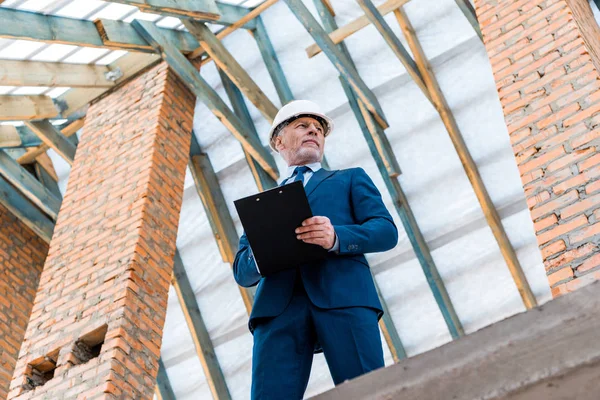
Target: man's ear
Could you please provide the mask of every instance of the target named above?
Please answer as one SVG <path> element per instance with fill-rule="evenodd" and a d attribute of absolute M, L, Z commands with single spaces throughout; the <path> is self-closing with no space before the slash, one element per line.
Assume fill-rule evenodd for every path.
<path fill-rule="evenodd" d="M 275 137 L 275 147 L 279 153 L 284 147 L 284 146 L 282 142 L 282 138 L 280 133 L 279 135 Z"/>

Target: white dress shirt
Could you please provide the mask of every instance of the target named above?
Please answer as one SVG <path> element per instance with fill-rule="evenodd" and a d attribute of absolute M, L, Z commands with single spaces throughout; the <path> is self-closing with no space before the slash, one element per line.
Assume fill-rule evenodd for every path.
<path fill-rule="evenodd" d="M 310 169 L 304 173 L 303 180 L 303 184 L 305 187 L 310 179 L 314 174 L 316 172 L 322 168 L 321 162 L 317 162 L 305 165 L 310 168 Z M 298 166 L 293 165 L 288 167 L 287 173 L 288 177 L 281 181 L 280 185 L 289 183 L 295 179 L 296 174 L 294 174 L 295 170 Z M 336 233 L 335 235 L 335 241 L 333 247 L 328 251 L 333 252 L 339 252 L 339 241 Z M 256 269 L 260 273 L 258 266 L 255 260 Z"/>

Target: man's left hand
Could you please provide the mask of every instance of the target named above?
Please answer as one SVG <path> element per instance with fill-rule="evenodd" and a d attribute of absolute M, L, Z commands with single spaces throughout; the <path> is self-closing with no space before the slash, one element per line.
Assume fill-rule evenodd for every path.
<path fill-rule="evenodd" d="M 297 239 L 305 241 L 303 242 L 322 246 L 325 250 L 329 250 L 335 245 L 335 231 L 329 219 L 324 216 L 317 216 L 306 219 L 302 222 L 302 226 L 296 229 Z"/>

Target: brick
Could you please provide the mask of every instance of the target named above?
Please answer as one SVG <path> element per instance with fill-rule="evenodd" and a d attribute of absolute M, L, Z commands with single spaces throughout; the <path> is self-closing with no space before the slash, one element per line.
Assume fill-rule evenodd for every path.
<path fill-rule="evenodd" d="M 560 224 L 554 228 L 543 232 L 537 235 L 537 240 L 539 245 L 542 245 L 551 241 L 563 235 L 583 226 L 588 224 L 588 219 L 584 216 L 579 216 L 572 220 L 564 223 Z"/>
<path fill-rule="evenodd" d="M 534 223 L 534 227 L 536 232 L 539 232 L 557 223 L 558 223 L 558 219 L 556 215 L 554 214 L 553 214 L 539 221 Z"/>
<path fill-rule="evenodd" d="M 561 254 L 557 257 L 545 261 L 544 263 L 546 271 L 551 271 L 559 268 L 565 267 L 574 261 L 590 254 L 598 248 L 593 244 L 586 244 L 584 245 Z"/>
<path fill-rule="evenodd" d="M 561 146 L 557 148 L 552 150 L 551 150 L 546 153 L 539 156 L 519 166 L 519 169 L 522 175 L 523 174 L 537 168 L 541 167 L 550 162 L 560 157 L 565 154 L 565 149 Z"/>
<path fill-rule="evenodd" d="M 567 280 L 573 278 L 574 275 L 573 270 L 569 267 L 567 267 L 560 270 L 549 275 L 548 274 L 548 279 L 550 286 L 553 286 L 559 282 Z"/>
<path fill-rule="evenodd" d="M 582 159 L 587 157 L 595 152 L 597 150 L 594 148 L 587 148 L 589 149 L 577 150 L 572 152 L 550 163 L 546 168 L 549 172 L 557 170 L 574 163 Z"/>
<path fill-rule="evenodd" d="M 558 240 L 546 246 L 541 249 L 543 259 L 546 259 L 559 253 L 567 249 L 564 241 L 562 240 Z"/>
<path fill-rule="evenodd" d="M 556 194 L 561 194 L 568 190 L 582 185 L 589 181 L 594 179 L 600 176 L 600 165 L 593 168 L 580 173 L 574 177 L 558 184 L 553 187 L 553 192 Z M 586 193 L 591 193 L 586 186 Z"/>
<path fill-rule="evenodd" d="M 584 240 L 588 239 L 600 233 L 600 223 L 596 223 L 586 227 L 570 234 L 569 237 L 569 243 L 573 245 L 579 243 Z"/>
<path fill-rule="evenodd" d="M 579 163 L 578 166 L 579 171 L 583 172 L 584 171 L 597 165 L 600 164 L 600 154 L 595 154 L 584 161 Z"/>
<path fill-rule="evenodd" d="M 576 267 L 576 271 L 579 275 L 580 274 L 587 272 L 599 266 L 600 266 L 600 253 L 598 253 L 593 256 L 588 258 L 582 263 L 578 266 Z"/>
<path fill-rule="evenodd" d="M 586 185 L 585 190 L 586 194 L 588 194 L 588 195 L 597 191 L 600 190 L 600 180 L 596 180 Z M 596 171 L 600 170 L 600 168 L 596 168 L 595 171 Z M 596 176 L 600 175 L 600 172 L 599 174 Z"/>

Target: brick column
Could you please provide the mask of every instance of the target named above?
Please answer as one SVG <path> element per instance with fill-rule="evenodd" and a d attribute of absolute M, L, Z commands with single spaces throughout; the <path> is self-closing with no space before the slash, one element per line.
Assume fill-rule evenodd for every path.
<path fill-rule="evenodd" d="M 559 295 L 573 290 L 600 277 L 600 249 L 597 244 L 600 230 L 600 156 L 598 149 L 600 142 L 600 85 L 598 69 L 597 26 L 586 0 L 474 0 L 484 37 L 484 41 L 492 66 L 510 137 L 553 295 Z"/>
<path fill-rule="evenodd" d="M 162 62 L 90 107 L 50 246 L 30 320 L 10 388 L 9 399 L 80 399 L 150 399 L 153 395 L 174 255 L 185 173 L 188 158 L 195 98 Z"/>
<path fill-rule="evenodd" d="M 48 245 L 26 226 L 14 217 L 7 209 L 0 205 L 0 399 L 6 399 L 19 351 L 26 330 L 43 266 L 48 250 Z"/>

